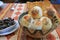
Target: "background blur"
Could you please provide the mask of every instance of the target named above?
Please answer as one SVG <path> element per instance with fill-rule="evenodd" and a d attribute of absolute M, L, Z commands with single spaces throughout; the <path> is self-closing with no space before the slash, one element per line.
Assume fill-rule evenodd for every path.
<path fill-rule="evenodd" d="M 0 0 L 1 1 L 3 1 L 5 3 L 26 3 L 28 1 L 32 2 L 37 1 L 44 1 L 42 0 Z M 60 0 L 48 0 L 53 4 L 60 4 Z"/>

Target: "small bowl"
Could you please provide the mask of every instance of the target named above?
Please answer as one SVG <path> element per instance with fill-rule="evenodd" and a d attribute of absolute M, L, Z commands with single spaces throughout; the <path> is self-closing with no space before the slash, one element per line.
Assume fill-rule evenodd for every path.
<path fill-rule="evenodd" d="M 0 30 L 1 31 L 5 31 L 5 30 L 13 28 L 16 24 L 16 20 L 15 22 L 14 20 L 15 24 L 13 25 Z"/>
<path fill-rule="evenodd" d="M 4 36 L 12 33 L 16 31 L 19 27 L 18 21 L 15 21 L 15 24 L 2 30 L 0 30 L 0 36 Z"/>

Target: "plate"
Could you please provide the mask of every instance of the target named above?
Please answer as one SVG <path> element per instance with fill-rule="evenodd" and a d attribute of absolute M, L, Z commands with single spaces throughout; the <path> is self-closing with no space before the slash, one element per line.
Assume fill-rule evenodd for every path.
<path fill-rule="evenodd" d="M 3 35 L 7 35 L 12 33 L 17 30 L 19 26 L 18 21 L 14 21 L 17 23 L 9 29 L 8 27 L 8 29 L 4 29 L 4 32 L 2 29 L 0 32 L 0 36 Z"/>

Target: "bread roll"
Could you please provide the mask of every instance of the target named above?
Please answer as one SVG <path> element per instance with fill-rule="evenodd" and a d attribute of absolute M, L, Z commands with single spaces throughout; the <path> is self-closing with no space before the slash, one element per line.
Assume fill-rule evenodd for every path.
<path fill-rule="evenodd" d="M 42 23 L 42 29 L 43 33 L 44 33 L 52 28 L 52 24 L 51 20 L 47 17 L 43 17 L 40 19 Z"/>

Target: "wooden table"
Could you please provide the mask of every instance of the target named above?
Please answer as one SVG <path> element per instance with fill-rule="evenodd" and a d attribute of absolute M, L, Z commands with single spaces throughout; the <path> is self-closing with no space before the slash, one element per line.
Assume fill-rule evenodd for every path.
<path fill-rule="evenodd" d="M 0 19 L 2 19 L 6 14 L 12 6 L 14 4 L 9 4 L 9 2 L 5 8 L 1 10 L 0 15 Z"/>
<path fill-rule="evenodd" d="M 11 17 L 11 13 L 13 13 L 13 11 L 9 9 L 11 9 L 11 7 L 15 4 L 11 3 L 8 3 L 8 6 L 1 11 L 0 14 L 0 19 L 2 19 L 6 17 Z M 58 12 L 60 12 L 56 9 L 59 9 L 60 7 L 60 5 L 56 6 L 58 5 L 54 5 L 54 6 L 57 11 Z M 18 30 L 18 34 L 21 34 L 22 29 L 20 27 Z M 19 38 L 16 40 L 20 40 L 20 35 L 16 36 Z M 13 32 L 11 35 L 14 34 Z M 59 29 L 58 33 L 60 31 Z M 9 34 L 8 37 L 10 36 L 11 37 Z M 60 27 L 59 26 L 59 28 L 60 28 Z M 58 29 L 57 28 L 57 30 L 58 30 Z M 60 34 L 59 35 L 60 37 Z"/>
<path fill-rule="evenodd" d="M 59 14 L 60 12 L 60 4 L 53 4 L 53 5 L 57 11 Z"/>

